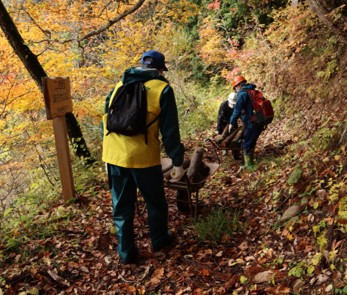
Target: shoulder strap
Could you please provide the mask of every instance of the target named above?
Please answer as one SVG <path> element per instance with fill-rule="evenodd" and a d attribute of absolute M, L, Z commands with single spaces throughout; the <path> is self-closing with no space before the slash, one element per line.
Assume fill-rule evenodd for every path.
<path fill-rule="evenodd" d="M 108 106 L 110 106 L 114 98 L 115 97 L 118 90 L 118 88 L 119 90 L 122 86 L 124 89 L 123 84 L 121 81 L 117 83 L 115 87 L 113 92 L 112 93 L 109 101 Z"/>
<path fill-rule="evenodd" d="M 145 83 L 145 87 L 152 88 L 160 88 L 158 89 L 162 92 L 164 89 L 168 84 L 168 83 L 159 79 L 154 79 L 156 78 L 148 80 L 147 81 L 143 83 Z M 149 128 L 155 121 L 159 119 L 160 114 L 157 116 L 151 121 L 146 125 L 146 128 Z M 147 132 L 145 135 L 145 141 L 147 145 Z"/>
<path fill-rule="evenodd" d="M 253 90 L 248 89 L 246 90 L 244 91 L 246 91 L 248 95 L 252 105 L 252 109 L 255 110 L 254 101 L 252 97 L 251 91 Z"/>

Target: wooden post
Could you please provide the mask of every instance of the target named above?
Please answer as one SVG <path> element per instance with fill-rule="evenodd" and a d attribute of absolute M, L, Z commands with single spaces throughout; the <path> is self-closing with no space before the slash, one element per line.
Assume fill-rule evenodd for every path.
<path fill-rule="evenodd" d="M 64 200 L 65 203 L 75 196 L 75 191 L 72 172 L 67 132 L 67 127 L 65 117 L 66 112 L 72 112 L 72 101 L 70 91 L 70 81 L 68 77 L 66 78 L 59 77 L 53 78 L 45 77 L 42 79 L 43 85 L 47 120 L 53 120 L 53 125 L 58 162 Z"/>
<path fill-rule="evenodd" d="M 61 180 L 62 187 L 62 191 L 65 203 L 75 196 L 75 191 L 72 172 L 70 156 L 69 147 L 67 136 L 67 128 L 66 124 L 65 117 L 57 117 L 53 119 L 53 124 L 55 139 L 56 148 L 58 160 L 60 176 Z"/>

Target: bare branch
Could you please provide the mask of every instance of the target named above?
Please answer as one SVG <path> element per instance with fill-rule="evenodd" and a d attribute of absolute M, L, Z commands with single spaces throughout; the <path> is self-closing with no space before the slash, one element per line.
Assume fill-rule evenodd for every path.
<path fill-rule="evenodd" d="M 146 0 L 138 0 L 138 2 L 130 8 L 122 13 L 118 15 L 114 18 L 108 21 L 107 25 L 102 26 L 99 28 L 88 33 L 77 40 L 79 42 L 88 39 L 105 31 L 111 27 L 113 25 L 123 19 L 137 10 L 143 5 Z M 61 43 L 67 43 L 73 41 L 77 41 L 74 39 L 68 39 Z"/>

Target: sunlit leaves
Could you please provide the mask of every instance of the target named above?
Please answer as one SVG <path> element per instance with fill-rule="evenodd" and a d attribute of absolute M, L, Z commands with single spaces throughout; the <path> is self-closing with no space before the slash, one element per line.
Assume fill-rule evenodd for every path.
<path fill-rule="evenodd" d="M 200 54 L 201 59 L 206 66 L 212 66 L 219 67 L 221 71 L 225 67 L 226 59 L 226 54 L 227 48 L 224 43 L 226 43 L 222 35 L 216 28 L 214 20 L 210 17 L 208 17 L 203 20 L 203 24 L 199 30 L 199 42 L 198 47 Z"/>
<path fill-rule="evenodd" d="M 306 262 L 304 261 L 302 261 L 289 270 L 288 275 L 300 278 L 301 277 L 305 274 L 306 270 Z"/>

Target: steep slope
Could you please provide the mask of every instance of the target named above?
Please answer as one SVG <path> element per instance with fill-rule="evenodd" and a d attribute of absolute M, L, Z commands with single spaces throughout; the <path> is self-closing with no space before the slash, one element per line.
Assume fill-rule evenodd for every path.
<path fill-rule="evenodd" d="M 68 208 L 56 207 L 47 213 L 46 223 L 59 223 L 59 229 L 54 236 L 29 241 L 5 265 L 0 275 L 6 283 L 1 286 L 4 294 L 17 294 L 22 291 L 44 294 L 333 294 L 345 287 L 346 262 L 346 235 L 340 226 L 345 219 L 339 215 L 338 200 L 345 196 L 345 188 L 339 184 L 346 183 L 345 157 L 337 153 L 332 157 L 323 154 L 324 166 L 314 161 L 315 165 L 302 167 L 301 177 L 292 176 L 305 152 L 305 148 L 285 131 L 285 121 L 271 126 L 262 134 L 257 150 L 257 170 L 251 173 L 243 172 L 237 175 L 240 163 L 232 160 L 230 155 L 223 156 L 218 150 L 218 155 L 222 161 L 217 173 L 208 180 L 200 192 L 200 209 L 197 223 L 177 210 L 174 190 L 167 190 L 170 214 L 170 226 L 177 234 L 177 244 L 167 252 L 151 253 L 145 207 L 140 197 L 135 222 L 137 239 L 140 251 L 145 260 L 141 265 L 120 265 L 116 252 L 117 243 L 112 223 L 111 200 L 105 183 L 93 187 Z M 188 154 L 210 134 L 206 133 L 187 143 Z M 231 227 L 220 238 L 215 235 L 221 220 Z M 217 161 L 215 153 L 209 145 L 205 145 L 206 151 L 206 161 Z M 201 231 L 196 229 L 199 222 L 203 224 L 207 239 L 201 239 Z M 43 220 L 42 216 L 32 223 L 39 223 Z M 208 218 L 215 223 L 207 222 Z"/>

